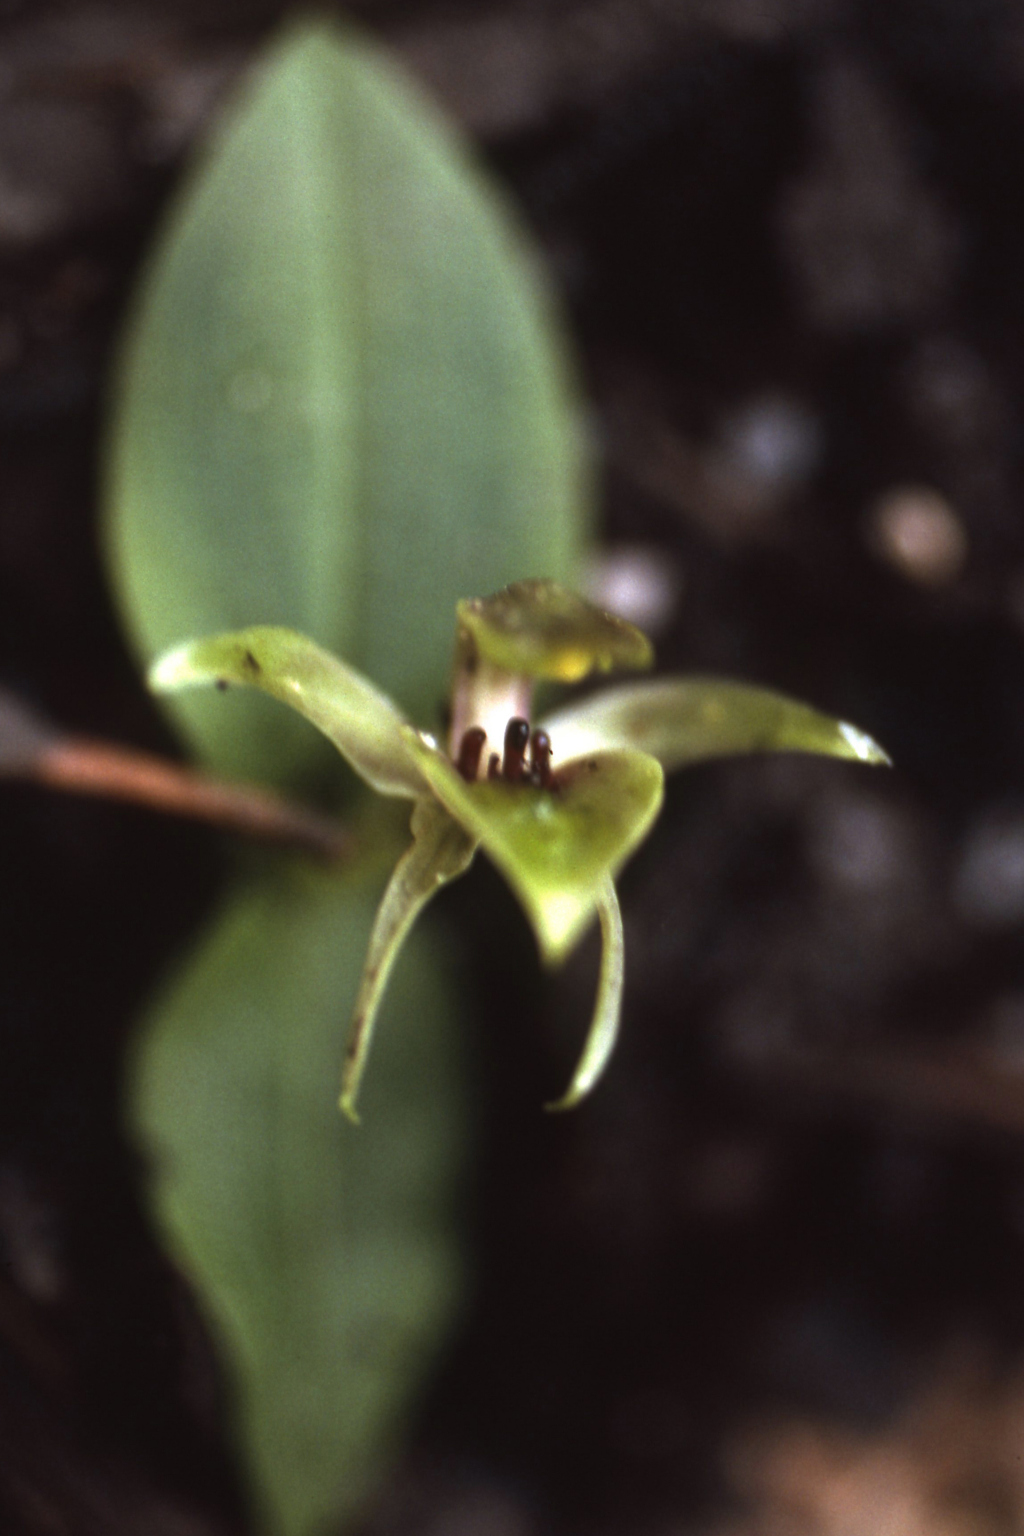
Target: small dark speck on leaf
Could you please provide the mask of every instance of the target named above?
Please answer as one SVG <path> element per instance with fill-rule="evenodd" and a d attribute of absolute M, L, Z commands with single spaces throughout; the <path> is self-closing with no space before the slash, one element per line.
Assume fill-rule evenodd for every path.
<path fill-rule="evenodd" d="M 257 659 L 250 650 L 246 650 L 244 657 L 245 663 L 249 669 L 258 674 L 262 669 Z"/>
<path fill-rule="evenodd" d="M 217 678 L 215 685 L 217 690 L 222 692 L 227 691 L 229 684 L 226 678 Z"/>

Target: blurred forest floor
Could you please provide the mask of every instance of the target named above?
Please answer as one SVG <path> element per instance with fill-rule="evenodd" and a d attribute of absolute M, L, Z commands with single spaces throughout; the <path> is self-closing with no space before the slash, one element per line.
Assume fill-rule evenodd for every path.
<path fill-rule="evenodd" d="M 569 1062 L 593 984 L 593 947 L 542 988 L 512 899 L 485 872 L 444 899 L 472 940 L 475 997 L 494 1027 L 475 1044 L 484 1081 L 483 1144 L 470 1224 L 477 1262 L 473 1305 L 367 1536 L 1012 1536 L 1024 1528 L 1024 5 L 1018 0 L 366 0 L 350 7 L 461 120 L 524 211 L 566 299 L 590 398 L 607 544 L 593 584 L 652 628 L 665 669 L 723 671 L 800 695 L 875 734 L 896 760 L 891 774 L 799 758 L 708 765 L 674 783 L 662 825 L 622 880 L 630 968 L 623 1045 L 594 1101 L 556 1123 L 536 1110 Z M 223 849 L 212 833 L 131 810 L 10 785 L 0 794 L 0 1529 L 15 1536 L 235 1536 L 246 1527 L 224 1442 L 218 1378 L 191 1300 L 149 1238 L 117 1109 L 118 1065 L 135 1010 L 217 890 Z M 187 150 L 283 8 L 250 0 L 0 2 L 0 682 L 83 733 L 174 751 L 121 643 L 95 551 L 99 435 L 112 345 L 148 242 Z"/>

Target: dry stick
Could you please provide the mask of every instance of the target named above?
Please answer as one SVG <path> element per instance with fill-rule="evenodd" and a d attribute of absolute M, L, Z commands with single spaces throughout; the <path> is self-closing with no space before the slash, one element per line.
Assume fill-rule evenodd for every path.
<path fill-rule="evenodd" d="M 251 835 L 289 842 L 332 862 L 352 853 L 352 836 L 334 820 L 283 800 L 272 793 L 252 786 L 219 781 L 147 753 L 84 738 L 65 737 L 44 745 L 18 774 L 55 789 L 139 803 L 160 811 L 201 820 Z"/>

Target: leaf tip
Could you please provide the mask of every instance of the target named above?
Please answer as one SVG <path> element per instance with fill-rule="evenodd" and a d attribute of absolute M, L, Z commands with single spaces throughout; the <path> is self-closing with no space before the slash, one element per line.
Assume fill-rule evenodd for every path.
<path fill-rule="evenodd" d="M 548 970 L 554 970 L 562 966 L 580 941 L 594 917 L 594 908 L 590 900 L 581 900 L 578 894 L 564 894 L 554 890 L 545 890 L 539 899 L 528 889 L 520 892 L 535 933 L 542 965 Z"/>
<path fill-rule="evenodd" d="M 851 750 L 851 754 L 856 760 L 875 765 L 892 766 L 892 759 L 874 739 L 858 728 L 846 722 L 839 722 L 839 733 Z"/>
<path fill-rule="evenodd" d="M 354 1092 L 346 1090 L 341 1093 L 338 1103 L 340 1111 L 352 1125 L 357 1126 L 361 1125 L 361 1118 L 356 1109 Z"/>
<path fill-rule="evenodd" d="M 546 1113 L 561 1113 L 576 1107 L 582 1100 L 588 1090 L 579 1089 L 574 1083 L 560 1098 L 545 1103 L 543 1107 Z"/>
<path fill-rule="evenodd" d="M 191 656 L 192 646 L 187 642 L 164 652 L 154 661 L 148 670 L 146 679 L 148 688 L 156 694 L 175 692 L 198 680 Z"/>

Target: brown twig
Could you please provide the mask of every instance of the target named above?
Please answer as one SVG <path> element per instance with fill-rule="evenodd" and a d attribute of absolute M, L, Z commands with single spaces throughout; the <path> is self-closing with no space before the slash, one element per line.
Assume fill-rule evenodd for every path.
<path fill-rule="evenodd" d="M 63 738 L 41 749 L 26 776 L 58 790 L 135 802 L 163 812 L 201 820 L 248 835 L 287 842 L 332 861 L 352 853 L 352 837 L 340 824 L 325 816 L 289 802 L 268 791 L 248 785 L 218 780 L 144 752 L 83 738 Z"/>
<path fill-rule="evenodd" d="M 257 787 L 222 781 L 147 753 L 109 743 L 68 736 L 10 692 L 0 688 L 0 777 L 27 779 L 62 791 L 134 802 L 162 812 L 197 819 L 249 835 L 290 843 L 331 862 L 352 854 L 352 837 L 339 823 Z"/>

